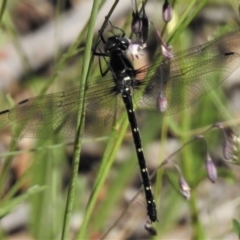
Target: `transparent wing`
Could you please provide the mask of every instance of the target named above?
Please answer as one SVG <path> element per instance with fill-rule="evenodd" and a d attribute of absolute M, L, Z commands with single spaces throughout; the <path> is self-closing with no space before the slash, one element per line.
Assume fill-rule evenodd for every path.
<path fill-rule="evenodd" d="M 195 58 L 198 56 L 202 57 L 201 56 L 210 58 L 215 56 L 219 54 L 231 51 L 235 52 L 239 52 L 239 48 L 240 44 L 239 42 L 240 36 L 240 29 L 239 29 L 227 33 L 217 38 L 205 43 L 179 52 L 174 54 L 172 59 L 176 59 L 177 61 L 182 60 L 180 61 L 185 61 L 185 60 L 189 62 L 189 58 L 190 59 L 196 63 L 198 61 L 199 63 L 199 59 Z"/>
<path fill-rule="evenodd" d="M 76 127 L 79 102 L 83 100 L 83 96 L 79 96 L 79 87 L 73 89 L 53 94 L 49 94 L 24 100 L 16 105 L 11 109 L 0 112 L 0 134 L 5 134 L 17 137 L 24 137 L 41 138 L 45 139 L 57 133 L 61 138 L 74 138 Z M 115 116 L 116 100 L 116 96 L 112 93 L 113 81 L 110 79 L 105 80 L 101 79 L 101 82 L 94 82 L 89 84 L 86 96 L 85 126 L 87 130 L 83 136 L 89 136 L 101 134 L 101 131 L 106 132 L 107 126 L 111 125 Z"/>
<path fill-rule="evenodd" d="M 227 34 L 205 44 L 177 53 L 170 59 L 164 62 L 158 61 L 153 65 L 144 67 L 136 70 L 137 80 L 141 82 L 141 86 L 135 86 L 144 90 L 144 94 L 139 101 L 139 105 L 143 107 L 147 106 L 155 108 L 159 103 L 159 97 L 163 98 L 167 104 L 164 113 L 168 115 L 176 113 L 197 101 L 204 95 L 214 89 L 232 73 L 240 64 L 240 31 L 238 30 Z M 3 133 L 18 137 L 30 137 L 47 138 L 53 134 L 58 134 L 64 138 L 74 138 L 76 125 L 78 106 L 80 101 L 83 101 L 83 96 L 79 96 L 79 87 L 71 90 L 24 100 L 11 109 L 0 112 L 0 134 Z M 110 79 L 102 79 L 98 82 L 93 82 L 88 85 L 88 90 L 86 94 L 86 127 L 85 136 L 92 135 L 98 135 L 107 131 L 108 127 L 112 125 L 117 107 L 117 98 L 113 92 L 114 82 Z M 136 88 L 135 95 L 138 92 Z"/>
<path fill-rule="evenodd" d="M 163 110 L 164 114 L 169 115 L 176 113 L 183 109 L 188 107 L 222 83 L 226 79 L 240 66 L 240 31 L 234 31 L 207 43 L 184 51 L 176 54 L 170 59 L 164 62 L 159 63 L 160 61 L 150 67 L 148 66 L 137 70 L 139 81 L 143 81 L 144 94 L 139 103 L 140 106 L 159 107 L 160 109 L 159 102 L 164 100 L 165 105 Z M 144 81 L 144 75 L 148 70 L 149 81 Z"/>

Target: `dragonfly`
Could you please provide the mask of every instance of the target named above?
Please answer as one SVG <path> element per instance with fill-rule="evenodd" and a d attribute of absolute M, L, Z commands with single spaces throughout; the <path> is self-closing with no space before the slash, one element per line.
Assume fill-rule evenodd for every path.
<path fill-rule="evenodd" d="M 90 81 L 87 88 L 85 98 L 86 105 L 85 114 L 86 136 L 94 134 L 108 126 L 113 124 L 119 104 L 119 95 L 122 99 L 128 116 L 134 142 L 144 188 L 146 198 L 147 212 L 150 219 L 153 222 L 157 221 L 157 213 L 148 173 L 137 122 L 133 106 L 134 100 L 136 96 L 136 105 L 139 107 L 156 109 L 160 113 L 166 115 L 174 114 L 189 106 L 217 87 L 233 73 L 240 65 L 240 51 L 238 44 L 240 37 L 240 30 L 235 30 L 206 43 L 174 54 L 170 58 L 162 60 L 160 57 L 154 64 L 146 65 L 136 70 L 126 55 L 131 41 L 123 36 L 111 36 L 106 40 L 101 36 L 104 46 L 105 52 L 98 55 L 105 58 L 112 76 Z M 10 109 L 4 110 L 0 112 L 0 134 L 7 134 L 15 137 L 48 138 L 54 134 L 58 134 L 60 137 L 72 139 L 75 137 L 75 128 L 77 120 L 77 112 L 79 103 L 83 100 L 84 96 L 79 96 L 80 86 L 73 89 L 23 100 Z"/>

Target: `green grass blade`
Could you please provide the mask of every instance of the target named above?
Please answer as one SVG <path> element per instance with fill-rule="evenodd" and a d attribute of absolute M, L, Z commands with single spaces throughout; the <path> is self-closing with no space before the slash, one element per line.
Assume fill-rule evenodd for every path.
<path fill-rule="evenodd" d="M 74 147 L 74 159 L 72 172 L 69 189 L 67 199 L 66 210 L 65 210 L 63 227 L 62 232 L 62 239 L 69 239 L 70 223 L 71 215 L 73 207 L 73 204 L 75 193 L 76 178 L 77 178 L 80 160 L 79 159 L 81 148 L 81 142 L 80 138 L 83 127 L 84 117 L 83 112 L 85 103 L 83 102 L 79 104 L 79 108 L 77 124 L 77 132 Z M 100 0 L 94 0 L 89 25 L 87 37 L 88 40 L 86 44 L 85 52 L 83 60 L 83 64 L 81 82 L 81 86 L 80 95 L 84 97 L 85 86 L 87 79 L 91 55 L 92 43 L 94 32 L 94 26 L 100 4 Z"/>

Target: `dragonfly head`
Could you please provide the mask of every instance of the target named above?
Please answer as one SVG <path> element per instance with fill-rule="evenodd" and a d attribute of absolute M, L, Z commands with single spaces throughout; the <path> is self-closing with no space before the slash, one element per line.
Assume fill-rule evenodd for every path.
<path fill-rule="evenodd" d="M 109 38 L 105 44 L 104 49 L 105 53 L 109 54 L 109 55 L 114 51 L 119 51 L 126 52 L 124 51 L 128 50 L 130 44 L 130 40 L 126 38 L 117 36 L 113 36 Z"/>

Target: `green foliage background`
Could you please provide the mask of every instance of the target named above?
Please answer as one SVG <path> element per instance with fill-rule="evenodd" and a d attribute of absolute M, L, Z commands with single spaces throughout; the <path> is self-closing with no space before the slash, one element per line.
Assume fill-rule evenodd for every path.
<path fill-rule="evenodd" d="M 71 239 L 97 239 L 104 236 L 111 238 L 113 233 L 117 228 L 118 239 L 126 239 L 135 234 L 138 228 L 143 230 L 142 238 L 150 238 L 144 231 L 143 227 L 146 217 L 146 209 L 139 202 L 145 203 L 143 199 L 127 203 L 123 201 L 126 191 L 132 183 L 138 173 L 138 168 L 133 144 L 126 138 L 128 126 L 127 116 L 123 111 L 107 139 L 99 145 L 105 149 L 94 172 L 94 182 L 89 183 L 89 179 L 78 173 L 81 145 L 80 141 L 82 114 L 78 114 L 79 118 L 78 135 L 74 144 L 74 154 L 72 168 L 68 170 L 69 176 L 68 186 L 64 186 L 64 180 L 68 167 L 66 149 L 67 143 L 62 143 L 54 137 L 45 141 L 36 139 L 33 148 L 17 151 L 18 141 L 12 139 L 7 150 L 0 155 L 4 160 L 2 167 L 0 179 L 0 190 L 2 198 L 0 204 L 0 215 L 3 219 L 18 206 L 23 203 L 27 203 L 30 208 L 30 218 L 28 226 L 28 232 L 33 239 Z M 188 238 L 197 239 L 223 238 L 226 233 L 211 230 L 216 228 L 213 221 L 212 225 L 206 228 L 205 221 L 200 217 L 205 210 L 200 207 L 199 200 L 202 186 L 212 184 L 206 183 L 207 175 L 204 166 L 206 155 L 206 146 L 204 142 L 198 140 L 186 146 L 174 157 L 191 189 L 191 197 L 188 202 L 181 196 L 178 185 L 179 174 L 172 168 L 158 170 L 153 180 L 153 187 L 157 205 L 159 222 L 153 224 L 158 233 L 157 239 L 169 239 L 176 230 L 184 211 L 187 222 L 182 226 Z M 156 140 L 156 128 L 158 132 L 159 152 L 159 159 L 154 159 L 158 167 L 169 154 L 167 147 L 171 138 L 177 139 L 179 146 L 187 142 L 195 136 L 201 133 L 214 123 L 221 121 L 227 126 L 237 129 L 238 118 L 229 110 L 226 96 L 222 88 L 218 88 L 209 94 L 198 103 L 176 115 L 163 118 L 152 111 L 148 111 L 147 122 L 140 125 L 143 142 L 144 146 Z M 44 94 L 52 85 L 60 91 L 70 85 L 81 85 L 84 89 L 85 80 L 99 77 L 98 60 L 91 61 L 91 51 L 95 29 L 94 27 L 96 16 L 103 1 L 93 1 L 92 14 L 86 27 L 76 40 L 61 57 L 56 57 L 53 70 L 49 76 L 43 76 L 33 72 L 20 86 L 27 89 L 36 95 Z M 162 21 L 157 27 L 165 30 L 164 38 L 171 44 L 174 52 L 188 48 L 194 45 L 195 38 L 194 33 L 189 26 L 203 9 L 219 5 L 234 9 L 236 21 L 229 19 L 228 23 L 211 25 L 203 24 L 201 31 L 209 34 L 214 28 L 213 38 L 238 27 L 237 1 L 191 1 L 172 1 L 175 17 L 172 22 L 166 27 Z M 12 22 L 10 11 L 16 2 L 9 3 L 5 0 L 1 4 L 0 18 L 2 33 L 0 44 L 4 45 L 7 39 L 12 39 L 17 42 L 17 33 Z M 10 189 L 6 190 L 7 182 L 13 160 L 25 153 L 31 160 L 28 168 Z M 239 179 L 235 176 L 232 168 L 224 165 L 218 169 L 219 181 L 215 184 L 219 185 L 223 182 L 231 187 L 239 184 Z M 206 134 L 208 147 L 213 153 L 220 149 L 223 139 L 220 131 L 211 131 Z M 124 161 L 113 163 L 122 145 L 126 145 L 130 143 L 131 154 Z M 14 102 L 6 92 L 1 91 L 0 100 L 0 109 L 5 109 Z M 131 8 L 128 14 L 124 16 L 121 28 L 125 26 L 128 34 L 131 17 Z M 77 227 L 71 230 L 71 219 L 77 216 Z M 88 39 L 84 48 L 79 48 L 84 39 Z M 230 221 L 227 232 L 234 232 Z M 125 212 L 127 217 L 120 219 L 121 214 Z M 22 185 L 27 182 L 27 186 L 22 192 Z M 121 226 L 113 224 L 118 220 L 121 222 Z M 2 230 L 2 238 L 8 237 Z M 161 15 L 161 1 L 158 10 Z M 81 106 L 78 111 L 83 111 Z M 16 196 L 21 189 L 21 194 Z M 119 11 L 117 5 L 115 11 Z M 211 186 L 212 192 L 215 187 Z"/>

